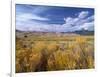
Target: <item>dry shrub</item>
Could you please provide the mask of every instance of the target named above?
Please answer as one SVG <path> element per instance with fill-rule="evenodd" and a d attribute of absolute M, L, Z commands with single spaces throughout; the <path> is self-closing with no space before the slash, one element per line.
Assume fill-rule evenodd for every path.
<path fill-rule="evenodd" d="M 37 53 L 32 53 L 30 54 L 29 63 L 29 70 L 30 72 L 35 71 L 36 68 L 39 63 L 41 58 L 41 54 Z"/>
<path fill-rule="evenodd" d="M 51 43 L 47 45 L 47 52 L 50 54 L 57 51 L 59 47 L 56 43 Z"/>
<path fill-rule="evenodd" d="M 32 46 L 32 51 L 37 53 L 43 51 L 44 51 L 44 50 L 46 47 L 46 45 L 44 41 L 38 41 L 40 42 L 36 42 L 34 46 Z"/>
<path fill-rule="evenodd" d="M 70 69 L 74 69 L 76 66 L 75 60 L 72 54 L 70 53 L 59 51 L 58 51 L 54 53 L 54 55 L 49 58 L 48 63 L 48 69 L 51 70 L 63 70 Z"/>

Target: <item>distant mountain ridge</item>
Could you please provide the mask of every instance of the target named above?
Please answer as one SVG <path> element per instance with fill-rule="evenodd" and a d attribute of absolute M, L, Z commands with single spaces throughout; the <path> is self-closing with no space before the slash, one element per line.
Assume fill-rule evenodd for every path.
<path fill-rule="evenodd" d="M 79 30 L 71 32 L 44 32 L 32 31 L 26 31 L 16 30 L 16 32 L 28 32 L 41 33 L 56 33 L 67 34 L 65 33 L 69 34 L 73 34 L 86 35 L 94 35 L 94 31 L 84 30 Z"/>
<path fill-rule="evenodd" d="M 80 31 L 75 31 L 74 33 L 82 35 L 94 35 L 94 31 L 82 30 L 78 30 Z"/>

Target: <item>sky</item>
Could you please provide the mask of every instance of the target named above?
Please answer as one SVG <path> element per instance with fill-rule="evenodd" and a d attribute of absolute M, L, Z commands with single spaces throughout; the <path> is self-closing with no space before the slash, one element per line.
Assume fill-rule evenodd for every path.
<path fill-rule="evenodd" d="M 47 32 L 71 32 L 79 30 L 83 30 L 83 29 L 85 30 L 94 31 L 94 9 L 92 8 L 87 8 L 71 7 L 67 7 L 55 6 L 51 6 L 37 5 L 21 4 L 16 4 L 16 28 L 17 30 L 26 31 L 30 31 Z"/>

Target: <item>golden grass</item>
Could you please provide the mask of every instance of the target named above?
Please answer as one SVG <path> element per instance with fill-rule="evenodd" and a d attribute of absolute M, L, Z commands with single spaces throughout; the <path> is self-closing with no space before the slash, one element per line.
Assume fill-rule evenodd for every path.
<path fill-rule="evenodd" d="M 16 39 L 16 73 L 28 72 L 32 72 L 47 71 L 64 70 L 81 69 L 90 69 L 94 68 L 94 49 L 93 36 L 76 36 L 74 37 L 67 37 L 68 40 L 65 39 L 64 41 L 62 40 L 55 40 L 57 41 L 51 40 L 50 41 L 44 40 L 46 41 L 42 40 L 43 41 L 35 40 L 31 40 L 28 42 L 27 40 L 27 43 L 23 43 L 26 42 L 21 39 Z"/>

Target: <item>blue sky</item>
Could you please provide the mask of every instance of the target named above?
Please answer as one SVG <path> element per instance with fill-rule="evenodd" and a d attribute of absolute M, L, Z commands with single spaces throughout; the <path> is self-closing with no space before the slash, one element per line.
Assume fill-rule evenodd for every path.
<path fill-rule="evenodd" d="M 17 30 L 28 31 L 32 31 L 53 32 L 69 32 L 83 29 L 88 30 L 94 30 L 94 9 L 92 8 L 80 8 L 70 7 L 66 7 L 50 6 L 36 5 L 20 4 L 16 4 L 16 28 Z"/>

